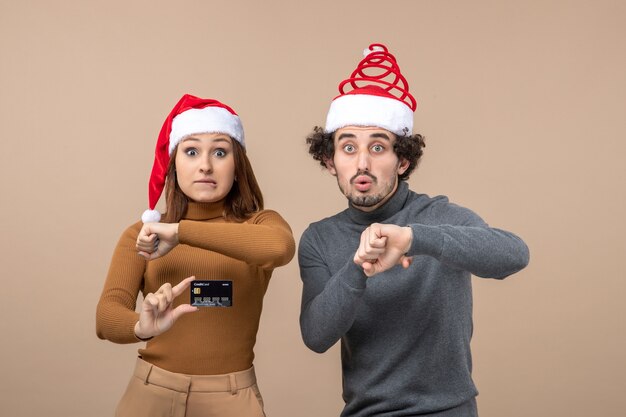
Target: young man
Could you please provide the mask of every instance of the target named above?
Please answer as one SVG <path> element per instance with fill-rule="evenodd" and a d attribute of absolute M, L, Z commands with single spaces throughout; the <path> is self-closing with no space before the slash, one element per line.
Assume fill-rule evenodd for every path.
<path fill-rule="evenodd" d="M 412 133 L 415 102 L 395 60 L 384 45 L 374 44 L 365 50 L 366 55 L 351 76 L 339 85 L 340 94 L 331 104 L 325 128 L 316 128 L 307 139 L 310 153 L 336 177 L 340 189 L 350 202 L 347 210 L 310 225 L 300 240 L 299 260 L 303 289 L 300 323 L 304 342 L 310 349 L 322 353 L 341 339 L 344 409 L 341 416 L 419 416 L 456 417 L 477 416 L 475 397 L 478 393 L 471 379 L 472 292 L 471 275 L 501 279 L 524 268 L 528 264 L 529 254 L 526 244 L 512 233 L 490 227 L 472 211 L 450 203 L 446 197 L 431 197 L 411 191 L 405 181 L 420 159 L 424 143 L 421 135 Z"/>

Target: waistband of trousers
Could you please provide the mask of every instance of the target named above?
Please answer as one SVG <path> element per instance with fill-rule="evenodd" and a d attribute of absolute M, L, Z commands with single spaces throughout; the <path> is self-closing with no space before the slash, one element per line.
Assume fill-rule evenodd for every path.
<path fill-rule="evenodd" d="M 248 388 L 256 383 L 256 379 L 254 367 L 241 371 L 228 374 L 212 375 L 189 375 L 171 372 L 158 367 L 147 362 L 138 357 L 133 375 L 147 384 L 151 384 L 180 392 L 230 392 L 234 394 L 240 389 Z"/>

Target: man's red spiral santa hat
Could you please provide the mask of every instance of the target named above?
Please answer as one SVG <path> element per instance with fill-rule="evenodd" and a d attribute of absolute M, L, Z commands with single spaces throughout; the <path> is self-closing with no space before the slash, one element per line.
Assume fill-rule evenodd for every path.
<path fill-rule="evenodd" d="M 240 119 L 232 108 L 214 99 L 205 99 L 186 94 L 178 102 L 167 117 L 158 136 L 155 152 L 155 157 L 149 183 L 149 209 L 144 212 L 141 217 L 143 222 L 159 222 L 161 215 L 155 208 L 164 188 L 168 167 L 172 153 L 181 140 L 190 135 L 206 133 L 224 133 L 245 146 L 244 133 Z"/>
<path fill-rule="evenodd" d="M 325 131 L 331 133 L 343 127 L 350 126 L 374 126 L 388 130 L 398 135 L 411 135 L 413 128 L 413 114 L 417 107 L 416 99 L 409 93 L 409 86 L 402 74 L 394 56 L 388 52 L 388 48 L 382 44 L 371 44 L 364 52 L 364 57 L 360 62 L 349 78 L 339 84 L 340 95 L 334 98 L 327 115 Z"/>

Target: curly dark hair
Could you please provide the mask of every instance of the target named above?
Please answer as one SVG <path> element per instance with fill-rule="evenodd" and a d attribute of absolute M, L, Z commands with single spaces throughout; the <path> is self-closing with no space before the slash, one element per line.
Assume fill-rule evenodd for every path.
<path fill-rule="evenodd" d="M 396 140 L 393 147 L 394 151 L 398 158 L 403 159 L 409 162 L 409 166 L 407 170 L 399 176 L 399 180 L 407 180 L 420 161 L 425 145 L 424 137 L 418 133 L 410 136 L 402 136 L 396 135 Z M 322 127 L 316 126 L 306 139 L 306 142 L 309 146 L 309 152 L 315 160 L 319 161 L 322 167 L 326 167 L 325 161 L 333 158 L 335 149 L 334 146 L 334 133 L 325 133 Z"/>

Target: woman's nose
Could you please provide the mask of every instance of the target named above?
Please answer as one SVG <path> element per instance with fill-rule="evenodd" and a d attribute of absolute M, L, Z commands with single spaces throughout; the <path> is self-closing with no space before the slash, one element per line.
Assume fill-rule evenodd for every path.
<path fill-rule="evenodd" d="M 212 165 L 210 159 L 211 158 L 203 158 L 203 159 L 200 165 L 200 171 L 204 173 L 208 173 L 212 172 Z"/>

